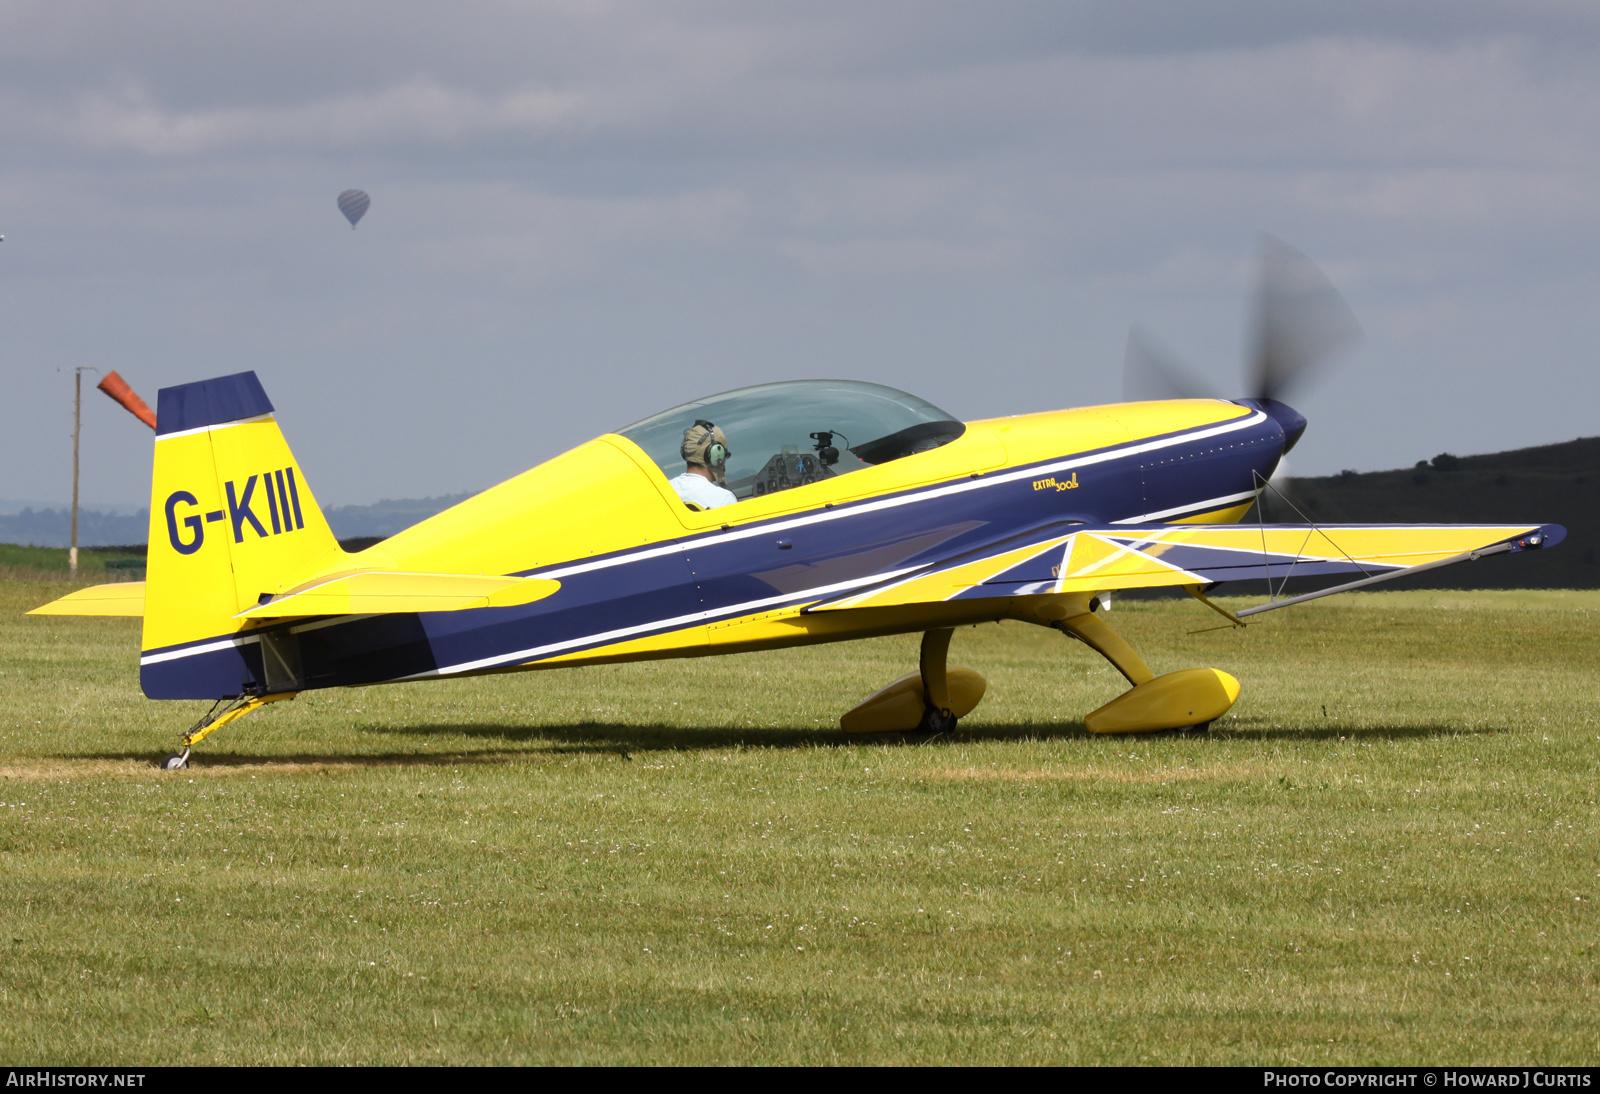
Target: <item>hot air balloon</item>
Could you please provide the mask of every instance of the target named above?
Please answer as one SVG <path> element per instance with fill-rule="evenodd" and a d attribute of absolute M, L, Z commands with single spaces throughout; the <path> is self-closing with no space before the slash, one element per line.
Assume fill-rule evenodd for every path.
<path fill-rule="evenodd" d="M 340 193 L 337 200 L 338 209 L 345 215 L 354 231 L 359 220 L 364 216 L 371 204 L 369 195 L 364 191 L 357 189 L 350 189 Z"/>

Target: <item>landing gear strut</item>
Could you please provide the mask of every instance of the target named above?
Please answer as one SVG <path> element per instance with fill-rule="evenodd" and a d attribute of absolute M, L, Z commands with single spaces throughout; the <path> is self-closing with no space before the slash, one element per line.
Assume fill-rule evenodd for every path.
<path fill-rule="evenodd" d="M 841 726 L 848 732 L 891 732 L 937 734 L 955 729 L 959 717 L 971 711 L 981 700 L 987 685 L 982 676 L 971 669 L 947 666 L 946 660 L 953 631 L 946 627 L 925 632 L 922 640 L 918 672 L 902 677 L 872 695 L 842 717 Z"/>
<path fill-rule="evenodd" d="M 925 705 L 923 717 L 917 728 L 921 732 L 936 734 L 954 731 L 958 719 L 952 708 L 947 671 L 947 655 L 953 631 L 948 628 L 925 631 L 920 646 L 919 667 Z"/>
<path fill-rule="evenodd" d="M 179 770 L 187 767 L 193 746 L 215 731 L 260 707 L 276 701 L 295 698 L 296 692 L 282 692 L 264 696 L 241 696 L 218 713 L 215 707 L 199 720 L 182 738 L 183 749 L 179 752 L 165 756 L 160 762 L 162 770 Z"/>
<path fill-rule="evenodd" d="M 1092 610 L 1064 617 L 1054 626 L 1099 652 L 1133 685 L 1131 689 L 1085 716 L 1085 727 L 1094 733 L 1157 732 L 1167 730 L 1182 732 L 1207 732 L 1211 722 L 1231 708 L 1239 693 L 1238 680 L 1219 670 L 1203 668 L 1181 670 L 1156 676 L 1134 649 Z"/>
<path fill-rule="evenodd" d="M 1054 628 L 1096 650 L 1132 684 L 1131 689 L 1084 716 L 1084 725 L 1091 733 L 1205 732 L 1213 720 L 1228 712 L 1240 693 L 1238 681 L 1223 671 L 1206 668 L 1187 669 L 1156 676 L 1140 655 L 1096 612 L 1098 599 L 1082 592 L 1051 597 L 1030 598 L 1017 606 L 1013 618 Z"/>

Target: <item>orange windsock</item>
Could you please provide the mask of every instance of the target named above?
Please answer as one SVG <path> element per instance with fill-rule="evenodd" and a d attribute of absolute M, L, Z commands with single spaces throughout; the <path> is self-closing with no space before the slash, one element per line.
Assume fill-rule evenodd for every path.
<path fill-rule="evenodd" d="M 157 423 L 156 415 L 120 376 L 115 370 L 107 373 L 96 386 L 151 428 L 155 430 Z"/>

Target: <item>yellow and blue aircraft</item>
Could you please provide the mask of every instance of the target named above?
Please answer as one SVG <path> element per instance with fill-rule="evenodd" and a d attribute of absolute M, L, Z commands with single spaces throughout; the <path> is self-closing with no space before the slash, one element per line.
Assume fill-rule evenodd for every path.
<path fill-rule="evenodd" d="M 181 768 L 198 740 L 250 710 L 304 691 L 623 661 L 738 653 L 901 633 L 923 633 L 919 666 L 842 715 L 845 731 L 944 731 L 979 703 L 986 684 L 975 671 L 946 665 L 953 627 L 989 620 L 1020 620 L 1060 630 L 1108 658 L 1131 688 L 1084 718 L 1089 731 L 1113 733 L 1202 728 L 1233 706 L 1240 684 L 1224 671 L 1199 667 L 1157 675 L 1105 619 L 1104 600 L 1117 590 L 1170 587 L 1186 590 L 1238 624 L 1253 613 L 1459 561 L 1552 546 L 1566 534 L 1558 525 L 1333 525 L 1240 523 L 1307 424 L 1264 383 L 1261 398 L 1162 399 L 963 422 L 921 399 L 884 386 L 844 380 L 807 380 L 754 386 L 687 403 L 585 443 L 367 549 L 348 553 L 336 540 L 253 372 L 161 389 L 158 393 L 147 581 L 86 588 L 36 610 L 34 614 L 143 615 L 141 687 L 150 699 L 219 701 L 164 765 Z M 694 423 L 714 423 L 726 433 L 725 483 L 737 500 L 709 510 L 684 502 L 669 481 L 685 469 L 679 446 Z M 1217 584 L 1255 579 L 1275 592 L 1266 604 L 1232 614 L 1206 597 Z M 1351 575 L 1354 580 L 1302 596 L 1275 598 L 1289 576 Z M 1265 361 L 1260 375 L 1281 374 L 1283 360 Z"/>

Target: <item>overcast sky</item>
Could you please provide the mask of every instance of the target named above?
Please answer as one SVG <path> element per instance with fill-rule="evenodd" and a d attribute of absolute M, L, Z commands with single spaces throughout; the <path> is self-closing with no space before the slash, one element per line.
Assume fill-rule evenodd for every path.
<path fill-rule="evenodd" d="M 0 498 L 64 500 L 70 495 L 71 368 L 117 369 L 153 405 L 159 387 L 254 368 L 304 469 L 326 505 L 480 490 L 583 440 L 694 396 L 769 379 L 848 376 L 906 388 L 966 419 L 1117 400 L 1128 327 L 1141 320 L 1230 394 L 1244 394 L 1240 365 L 1256 237 L 1269 230 L 1314 257 L 1344 292 L 1367 332 L 1361 348 L 1294 402 L 1312 421 L 1293 463 L 1299 474 L 1406 465 L 1442 451 L 1483 452 L 1599 433 L 1600 7 L 1590 2 L 1046 2 L 560 3 L 98 2 L 7 0 L 0 17 Z M 87 501 L 142 502 L 147 497 L 151 433 L 86 384 L 82 494 Z M 350 186 L 372 194 L 371 212 L 353 233 L 334 206 Z"/>

